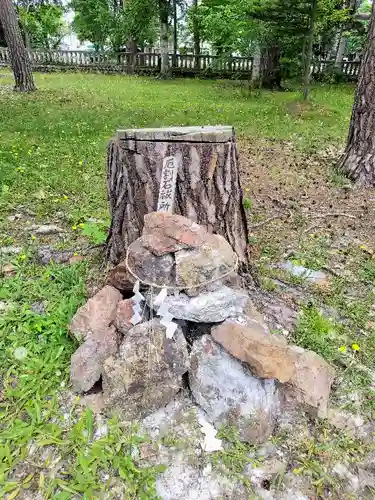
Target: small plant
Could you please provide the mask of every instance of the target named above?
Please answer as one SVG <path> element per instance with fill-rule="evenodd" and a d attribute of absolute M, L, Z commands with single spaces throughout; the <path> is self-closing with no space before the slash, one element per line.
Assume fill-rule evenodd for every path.
<path fill-rule="evenodd" d="M 346 342 L 340 341 L 342 336 L 339 331 L 334 322 L 328 318 L 319 310 L 313 306 L 305 306 L 299 317 L 294 334 L 294 342 L 304 348 L 314 351 L 328 361 L 334 361 L 338 356 L 338 348 Z"/>
<path fill-rule="evenodd" d="M 107 233 L 102 229 L 100 227 L 97 223 L 84 223 L 82 229 L 82 234 L 87 237 L 90 241 L 96 245 L 100 245 L 104 243 L 105 243 L 107 237 Z"/>
<path fill-rule="evenodd" d="M 246 197 L 244 198 L 243 199 L 243 206 L 245 210 L 251 210 L 253 203 L 252 205 L 252 200 L 250 198 Z"/>

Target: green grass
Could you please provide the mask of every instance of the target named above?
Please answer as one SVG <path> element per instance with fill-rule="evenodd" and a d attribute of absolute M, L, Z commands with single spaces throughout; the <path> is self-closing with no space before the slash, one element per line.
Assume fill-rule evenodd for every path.
<path fill-rule="evenodd" d="M 40 90 L 32 95 L 0 94 L 0 101 L 2 125 L 0 132 L 0 182 L 2 191 L 0 210 L 27 203 L 42 217 L 63 210 L 70 224 L 76 225 L 88 217 L 107 218 L 105 179 L 105 154 L 107 141 L 120 128 L 215 124 L 233 124 L 239 136 L 251 138 L 266 138 L 291 141 L 299 147 L 306 149 L 322 148 L 324 144 L 341 141 L 346 134 L 353 97 L 352 86 L 330 87 L 318 86 L 312 90 L 310 105 L 296 116 L 288 110 L 299 98 L 299 92 L 264 92 L 258 97 L 249 98 L 242 92 L 242 87 L 232 82 L 187 80 L 160 81 L 145 78 L 79 74 L 36 75 L 36 82 Z M 2 78 L 1 82 L 10 83 L 10 79 Z"/>

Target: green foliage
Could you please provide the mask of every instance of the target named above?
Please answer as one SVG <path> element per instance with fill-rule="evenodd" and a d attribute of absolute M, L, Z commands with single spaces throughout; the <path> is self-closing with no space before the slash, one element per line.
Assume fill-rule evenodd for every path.
<path fill-rule="evenodd" d="M 252 200 L 249 198 L 245 197 L 242 202 L 243 204 L 244 209 L 247 210 L 251 210 L 252 206 Z"/>
<path fill-rule="evenodd" d="M 105 243 L 108 234 L 95 223 L 85 223 L 84 225 L 83 223 L 82 234 L 85 236 L 91 241 L 95 244 L 98 245 Z"/>
<path fill-rule="evenodd" d="M 126 46 L 128 43 L 133 42 L 142 45 L 153 42 L 156 37 L 156 21 L 157 9 L 156 0 L 151 0 L 147 2 L 140 0 L 129 0 L 126 2 L 117 4 L 111 0 L 72 0 L 72 6 L 75 12 L 75 16 L 73 25 L 78 35 L 81 40 L 88 40 L 93 43 L 96 49 L 102 49 L 109 46 L 114 50 L 118 50 Z"/>
<path fill-rule="evenodd" d="M 68 380 L 69 359 L 76 346 L 67 331 L 67 324 L 84 299 L 84 280 L 87 266 L 80 264 L 66 267 L 50 266 L 42 269 L 29 264 L 26 260 L 18 259 L 16 276 L 0 280 L 0 299 L 9 305 L 8 310 L 0 312 L 0 377 L 2 381 L 0 407 L 0 497 L 11 498 L 24 489 L 31 489 L 46 498 L 69 498 L 81 494 L 86 498 L 96 498 L 110 489 L 116 479 L 123 490 L 123 498 L 150 500 L 157 498 L 154 485 L 156 474 L 164 468 L 137 468 L 131 454 L 145 440 L 137 436 L 136 429 L 122 427 L 116 419 L 108 421 L 108 430 L 103 437 L 94 436 L 98 426 L 90 409 L 80 416 L 78 408 L 74 405 L 62 410 L 58 392 L 63 390 Z M 34 302 L 42 300 L 45 308 L 44 314 L 36 314 L 30 307 Z M 20 466 L 27 460 L 30 464 L 25 467 Z M 24 352 L 21 359 L 16 352 Z"/>
<path fill-rule="evenodd" d="M 104 48 L 107 42 L 109 30 L 112 26 L 110 13 L 109 9 L 108 0 L 72 0 L 71 5 L 75 13 L 75 17 L 73 23 L 73 27 L 81 41 L 87 40 L 93 43 L 94 47 L 98 50 Z"/>
<path fill-rule="evenodd" d="M 24 6 L 21 5 L 18 10 L 22 28 L 23 28 L 29 43 L 32 48 L 54 49 L 58 48 L 60 42 L 64 35 L 66 27 L 63 18 L 63 9 L 60 5 L 42 3 L 38 5 Z"/>
<path fill-rule="evenodd" d="M 330 362 L 337 359 L 339 353 L 338 348 L 346 342 L 342 340 L 336 324 L 325 316 L 320 310 L 312 306 L 310 306 L 303 309 L 299 317 L 293 339 L 296 344 L 302 347 L 313 351 L 320 355 L 325 359 Z"/>

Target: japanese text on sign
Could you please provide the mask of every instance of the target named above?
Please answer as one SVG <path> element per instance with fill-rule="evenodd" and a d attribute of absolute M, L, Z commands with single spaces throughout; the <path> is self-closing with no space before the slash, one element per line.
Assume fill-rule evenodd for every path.
<path fill-rule="evenodd" d="M 158 203 L 157 211 L 168 212 L 173 212 L 173 207 L 176 184 L 178 167 L 178 163 L 174 157 L 166 157 L 163 161 L 163 165 L 160 184 Z"/>

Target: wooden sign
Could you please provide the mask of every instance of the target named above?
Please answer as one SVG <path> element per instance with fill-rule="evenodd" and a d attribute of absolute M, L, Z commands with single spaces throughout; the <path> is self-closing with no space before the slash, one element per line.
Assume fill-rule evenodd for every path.
<path fill-rule="evenodd" d="M 172 212 L 173 208 L 176 185 L 178 168 L 178 163 L 175 157 L 167 157 L 163 159 L 163 164 L 159 192 L 157 211 L 168 212 Z"/>

